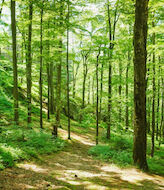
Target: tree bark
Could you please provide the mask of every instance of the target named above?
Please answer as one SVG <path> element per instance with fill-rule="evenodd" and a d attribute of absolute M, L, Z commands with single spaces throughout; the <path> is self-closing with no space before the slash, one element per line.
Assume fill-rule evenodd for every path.
<path fill-rule="evenodd" d="M 148 168 L 146 156 L 147 137 L 146 136 L 146 67 L 147 53 L 146 49 L 147 39 L 147 31 L 148 9 L 148 0 L 143 1 L 141 0 L 136 0 L 135 9 L 135 15 L 134 36 L 134 137 L 133 156 L 134 164 L 136 164 L 140 168 L 144 170 L 147 170 Z"/>
<path fill-rule="evenodd" d="M 18 80 L 17 63 L 17 47 L 16 30 L 16 20 L 15 16 L 16 18 L 15 5 L 15 1 L 13 0 L 11 0 L 11 21 L 12 37 L 12 49 L 13 57 L 12 55 L 13 61 L 13 84 L 14 82 L 13 87 L 13 91 L 14 107 L 14 120 L 17 126 L 19 123 L 19 115 L 18 108 L 19 110 L 18 99 Z"/>
<path fill-rule="evenodd" d="M 46 66 L 47 68 L 47 86 L 48 84 L 47 95 L 48 98 L 47 103 L 47 118 L 49 121 L 50 117 L 50 62 L 49 64 L 50 58 L 50 48 L 49 39 L 47 41 L 47 54 L 48 58 Z M 48 36 L 47 37 L 49 38 L 49 34 L 50 36 L 49 31 L 49 20 L 48 23 L 48 28 L 47 26 L 48 32 Z"/>
<path fill-rule="evenodd" d="M 59 53 L 60 57 L 59 58 L 59 62 L 57 66 L 57 79 L 56 100 L 56 122 L 53 128 L 53 134 L 56 139 L 58 135 L 58 128 L 60 125 L 61 103 L 61 79 L 62 63 L 62 51 L 63 45 L 62 36 L 61 34 L 61 38 L 59 42 L 59 50 L 60 48 Z M 63 0 L 60 0 L 60 30 L 62 30 L 63 24 Z"/>
<path fill-rule="evenodd" d="M 27 100 L 28 114 L 27 118 L 28 126 L 31 122 L 31 94 L 32 82 L 32 78 L 31 74 L 32 70 L 32 60 L 31 49 L 32 33 L 32 24 L 33 10 L 33 6 L 32 2 L 30 2 L 29 7 L 29 17 L 28 34 L 28 40 L 27 59 L 26 70 L 27 86 Z"/>
<path fill-rule="evenodd" d="M 103 83 L 104 69 L 104 62 L 105 64 L 104 58 L 101 65 L 101 76 L 100 89 L 100 121 L 101 119 L 102 108 L 102 104 L 103 90 Z M 105 49 L 103 53 L 104 55 L 105 58 Z"/>
<path fill-rule="evenodd" d="M 114 13 L 113 26 L 112 28 L 111 17 L 109 5 L 109 0 L 108 1 L 107 8 L 108 20 L 109 36 L 109 44 L 108 57 L 109 61 L 108 78 L 108 113 L 107 130 L 107 139 L 110 139 L 111 131 L 111 116 L 112 100 L 112 83 L 111 85 L 112 79 L 112 61 L 114 45 L 115 36 L 116 24 L 119 18 L 119 14 L 117 12 L 119 0 L 117 0 L 115 5 L 116 7 Z M 113 31 L 112 29 L 113 27 Z"/>
<path fill-rule="evenodd" d="M 153 82 L 152 80 L 153 86 L 153 93 L 152 108 L 152 142 L 151 153 L 151 157 L 155 156 L 154 155 L 154 144 L 155 128 L 155 92 L 156 94 L 155 90 L 156 92 L 155 75 L 156 74 L 155 67 L 155 48 L 153 51 Z M 155 33 L 153 33 L 152 40 L 153 41 L 153 45 L 155 45 Z M 154 21 L 152 24 L 154 28 Z"/>
<path fill-rule="evenodd" d="M 129 77 L 129 68 L 131 61 L 130 52 L 128 49 L 128 61 L 126 71 L 126 121 L 125 119 L 126 130 L 128 130 L 129 126 L 129 104 L 128 106 L 129 103 L 129 99 L 128 101 L 129 97 L 129 85 L 128 81 Z"/>
<path fill-rule="evenodd" d="M 70 14 L 69 10 L 70 12 L 70 4 L 69 0 L 67 0 L 68 11 L 67 20 L 68 24 L 67 25 L 67 101 L 68 117 L 68 139 L 71 139 L 71 135 L 70 126 L 71 128 L 70 123 L 70 96 L 69 92 L 70 94 L 69 83 L 69 15 L 70 17 L 69 13 Z"/>
<path fill-rule="evenodd" d="M 122 102 L 121 98 L 122 94 L 122 84 L 121 86 L 122 80 L 122 64 L 120 59 L 119 62 L 119 80 L 120 78 L 119 85 L 119 121 L 121 125 L 122 115 L 121 117 L 122 113 L 122 104 L 121 106 Z"/>
<path fill-rule="evenodd" d="M 99 51 L 97 56 L 96 71 L 96 145 L 98 145 L 99 139 L 98 140 L 99 132 L 99 70 L 98 72 L 99 68 L 99 59 L 100 53 L 101 49 L 100 51 L 101 46 L 100 46 L 98 51 Z"/>
<path fill-rule="evenodd" d="M 95 95 L 94 88 L 95 84 L 94 83 L 94 79 L 95 77 L 93 75 L 92 80 L 92 102 L 94 105 L 95 101 Z"/>
<path fill-rule="evenodd" d="M 43 5 L 42 3 L 41 13 L 40 28 L 40 77 L 39 81 L 40 97 L 40 128 L 43 129 L 43 115 L 42 111 L 43 107 L 42 100 L 43 102 L 42 98 L 43 100 L 42 94 L 43 94 L 42 90 L 43 92 L 43 85 L 42 87 L 43 81 L 42 75 L 43 67 Z M 43 2 L 44 4 L 44 1 Z"/>
<path fill-rule="evenodd" d="M 156 140 L 158 140 L 159 134 L 159 114 L 160 100 L 160 67 L 159 65 L 158 74 L 158 85 L 157 100 L 157 113 L 156 128 Z M 160 65 L 160 60 L 159 63 Z"/>

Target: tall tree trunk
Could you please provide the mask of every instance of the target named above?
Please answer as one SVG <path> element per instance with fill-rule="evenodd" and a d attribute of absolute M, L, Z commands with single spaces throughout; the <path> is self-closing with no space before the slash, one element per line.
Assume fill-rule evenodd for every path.
<path fill-rule="evenodd" d="M 40 128 L 43 128 L 43 122 L 42 107 L 43 109 L 42 100 L 43 102 L 42 98 L 43 100 L 42 94 L 43 88 L 42 90 L 43 86 L 42 88 L 43 81 L 42 77 L 43 63 L 43 5 L 42 3 L 41 13 L 40 28 L 40 78 L 39 82 L 40 96 Z M 43 2 L 44 4 L 44 1 Z"/>
<path fill-rule="evenodd" d="M 155 156 L 154 155 L 154 143 L 155 127 L 155 92 L 156 94 L 155 89 L 156 91 L 155 87 L 156 89 L 155 82 L 155 71 L 156 73 L 155 68 L 155 48 L 153 51 L 153 82 L 152 80 L 153 84 L 153 93 L 152 108 L 152 142 L 151 153 L 151 157 Z M 152 37 L 153 45 L 155 45 L 155 34 L 154 32 Z M 154 21 L 152 24 L 154 28 Z"/>
<path fill-rule="evenodd" d="M 159 65 L 158 74 L 158 85 L 157 100 L 157 113 L 156 128 L 156 140 L 158 140 L 159 134 L 159 114 L 160 100 L 160 67 Z M 160 60 L 159 63 L 160 65 Z"/>
<path fill-rule="evenodd" d="M 98 141 L 99 129 L 99 70 L 98 72 L 99 68 L 99 62 L 100 50 L 101 46 L 100 46 L 98 51 L 99 51 L 97 56 L 96 71 L 96 93 L 97 91 L 96 96 L 96 146 L 98 144 L 99 140 Z"/>
<path fill-rule="evenodd" d="M 32 2 L 30 2 L 29 7 L 29 18 L 28 35 L 28 39 L 27 60 L 26 68 L 27 84 L 27 102 L 28 112 L 28 116 L 27 118 L 28 126 L 31 122 L 31 96 L 32 80 L 31 74 L 32 70 L 32 60 L 31 49 L 32 33 L 32 24 L 33 10 L 33 6 Z"/>
<path fill-rule="evenodd" d="M 110 15 L 109 4 L 109 0 L 108 2 L 108 6 L 107 4 L 108 12 L 108 16 L 109 32 L 109 42 L 110 46 L 108 52 L 109 65 L 108 72 L 108 121 L 107 126 L 108 124 L 107 129 L 107 139 L 110 139 L 111 127 L 111 104 L 112 102 L 111 103 L 112 93 L 111 95 L 112 91 L 111 81 L 112 75 L 111 77 L 112 73 L 112 67 L 111 62 L 112 56 L 112 52 L 111 52 L 113 48 L 112 41 L 112 33 L 111 20 Z"/>
<path fill-rule="evenodd" d="M 147 41 L 147 31 L 148 9 L 148 0 L 143 1 L 141 0 L 136 0 L 135 11 L 135 15 L 134 36 L 134 140 L 133 153 L 133 157 L 134 163 L 142 169 L 147 170 L 148 168 L 146 156 L 147 137 L 146 136 L 146 67 L 147 53 L 146 49 Z"/>
<path fill-rule="evenodd" d="M 147 99 L 147 108 L 148 106 L 147 111 L 147 133 L 150 133 L 150 126 L 151 112 L 151 99 L 150 95 Z M 146 87 L 146 92 L 148 88 L 148 83 L 150 75 L 150 69 L 151 59 L 151 55 L 150 53 L 149 61 L 149 65 L 147 67 L 147 72 Z"/>
<path fill-rule="evenodd" d="M 14 120 L 17 125 L 19 124 L 19 116 L 18 107 L 19 109 L 18 102 L 18 81 L 17 64 L 17 54 L 16 56 L 17 51 L 17 47 L 16 32 L 16 20 L 15 16 L 16 18 L 15 7 L 15 1 L 13 0 L 11 0 L 11 21 L 12 37 L 12 44 L 13 60 L 13 84 L 14 82 L 13 87 L 13 91 L 14 107 Z"/>
<path fill-rule="evenodd" d="M 104 64 L 102 61 L 101 70 L 101 76 L 100 89 L 100 120 L 101 118 L 102 108 L 102 104 L 103 90 L 103 78 L 104 68 Z"/>
<path fill-rule="evenodd" d="M 113 28 L 111 22 L 111 17 L 109 5 L 109 0 L 106 2 L 108 2 L 107 7 L 108 20 L 109 36 L 109 44 L 108 57 L 109 61 L 108 78 L 108 119 L 107 126 L 108 124 L 107 129 L 107 139 L 110 139 L 111 127 L 111 115 L 112 99 L 112 84 L 111 86 L 112 78 L 112 57 L 113 53 L 114 45 L 115 36 L 116 24 L 119 18 L 119 14 L 117 13 L 118 9 L 119 0 L 116 1 L 115 6 L 117 7 L 115 7 L 113 23 Z"/>
<path fill-rule="evenodd" d="M 63 47 L 62 36 L 61 34 L 61 38 L 59 42 L 59 46 L 60 50 L 59 55 L 60 53 L 59 62 L 57 66 L 57 81 L 56 98 L 56 123 L 53 128 L 53 134 L 55 138 L 58 136 L 58 128 L 60 125 L 61 103 L 61 79 L 62 63 L 62 49 Z M 60 0 L 60 28 L 62 31 L 63 23 L 63 0 Z"/>
<path fill-rule="evenodd" d="M 128 51 L 128 61 L 126 71 L 126 121 L 125 119 L 126 130 L 128 130 L 129 126 L 129 104 L 128 106 L 129 102 L 128 100 L 129 96 L 128 98 L 129 94 L 129 85 L 128 81 L 129 77 L 129 67 L 131 62 L 130 51 L 129 49 Z"/>
<path fill-rule="evenodd" d="M 47 118 L 49 121 L 50 117 L 50 62 L 49 64 L 50 58 L 50 49 L 49 38 L 47 41 L 47 54 L 48 58 L 46 66 L 47 68 L 47 86 L 48 84 L 47 94 L 48 98 L 47 103 Z M 47 27 L 48 31 L 48 37 L 47 35 L 48 39 L 50 35 L 49 32 L 49 20 L 48 22 L 48 29 Z"/>
<path fill-rule="evenodd" d="M 70 126 L 71 128 L 70 123 L 70 97 L 69 92 L 70 94 L 69 85 L 69 17 L 70 11 L 69 13 L 70 9 L 70 4 L 69 0 L 67 0 L 68 11 L 67 20 L 68 24 L 67 25 L 67 101 L 68 117 L 68 139 L 71 139 L 71 135 Z"/>
<path fill-rule="evenodd" d="M 50 61 L 50 113 L 53 114 L 54 114 L 55 109 L 54 104 L 54 65 L 52 61 Z"/>
<path fill-rule="evenodd" d="M 152 98 L 148 97 L 147 102 L 148 102 L 148 106 L 147 117 L 147 133 L 150 133 L 150 126 L 151 112 L 151 99 Z"/>
<path fill-rule="evenodd" d="M 121 86 L 122 80 L 122 64 L 120 59 L 119 62 L 119 80 L 120 78 L 119 85 L 119 121 L 121 125 L 121 119 L 122 111 L 122 107 L 121 102 L 122 102 L 121 98 L 122 94 L 122 84 Z"/>
<path fill-rule="evenodd" d="M 94 78 L 95 78 L 93 74 L 92 81 L 92 101 L 93 105 L 95 102 L 95 99 L 94 92 L 95 94 L 94 90 L 94 86 L 95 86 L 94 82 Z"/>

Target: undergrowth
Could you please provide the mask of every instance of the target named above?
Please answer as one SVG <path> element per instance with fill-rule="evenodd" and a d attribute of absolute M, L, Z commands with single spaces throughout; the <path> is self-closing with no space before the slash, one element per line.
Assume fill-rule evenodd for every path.
<path fill-rule="evenodd" d="M 59 139 L 54 139 L 51 134 L 49 134 L 43 131 L 40 132 L 32 130 L 22 130 L 20 129 L 16 130 L 12 129 L 14 130 L 8 130 L 4 133 L 1 134 L 0 139 L 0 169 L 3 169 L 7 167 L 11 167 L 15 165 L 16 162 L 23 160 L 28 160 L 33 157 L 37 158 L 42 154 L 48 154 L 56 152 L 63 149 L 65 145 L 64 141 L 58 138 Z"/>
<path fill-rule="evenodd" d="M 88 152 L 91 155 L 98 158 L 99 159 L 112 163 L 114 163 L 122 167 L 126 167 L 134 165 L 133 164 L 133 157 L 132 159 L 133 151 L 133 137 L 131 133 L 126 133 L 128 134 L 121 135 L 115 132 L 114 131 L 111 135 L 111 139 L 107 141 L 106 139 L 106 135 L 104 134 L 102 135 L 102 139 L 100 140 L 104 143 L 105 141 L 105 145 L 98 145 L 90 148 Z M 150 139 L 148 138 L 148 148 L 147 159 L 150 173 L 155 173 L 160 175 L 164 175 L 164 162 L 161 160 L 164 160 L 164 146 L 162 145 L 161 145 L 160 149 L 156 143 L 155 152 L 153 159 L 150 155 L 150 151 L 151 147 Z"/>

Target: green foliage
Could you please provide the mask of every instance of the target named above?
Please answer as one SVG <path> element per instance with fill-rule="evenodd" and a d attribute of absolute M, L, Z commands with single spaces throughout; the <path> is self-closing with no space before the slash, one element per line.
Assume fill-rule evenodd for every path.
<path fill-rule="evenodd" d="M 115 163 L 121 165 L 127 165 L 132 164 L 132 156 L 130 152 L 126 150 L 117 150 L 111 147 L 109 146 L 111 145 L 98 145 L 94 147 L 93 147 L 89 150 L 89 154 L 97 157 L 104 160 Z"/>
<path fill-rule="evenodd" d="M 155 154 L 153 158 L 150 156 L 148 158 L 148 163 L 150 171 L 154 172 L 152 173 L 160 174 L 164 175 L 164 161 L 163 163 L 164 157 L 164 146 L 160 148 L 162 149 L 161 150 L 157 150 L 156 149 Z"/>
<path fill-rule="evenodd" d="M 64 141 L 60 139 L 53 139 L 52 135 L 42 131 L 40 132 L 24 129 L 24 131 L 20 129 L 16 130 L 7 130 L 6 134 L 2 133 L 0 137 L 0 169 L 4 169 L 6 167 L 10 167 L 14 166 L 15 162 L 17 161 L 30 159 L 32 157 L 37 158 L 41 154 L 47 154 L 61 150 L 62 150 L 65 145 Z"/>
<path fill-rule="evenodd" d="M 133 144 L 132 135 L 128 134 L 122 135 L 120 135 L 117 133 L 112 132 L 110 141 L 108 140 L 107 142 L 106 138 L 106 134 L 104 133 L 103 132 L 102 139 L 102 140 L 109 144 L 107 145 L 98 145 L 94 147 L 93 147 L 89 150 L 89 154 L 90 154 L 104 160 L 112 162 L 118 164 L 122 166 L 124 165 L 128 165 L 132 164 L 132 148 Z"/>

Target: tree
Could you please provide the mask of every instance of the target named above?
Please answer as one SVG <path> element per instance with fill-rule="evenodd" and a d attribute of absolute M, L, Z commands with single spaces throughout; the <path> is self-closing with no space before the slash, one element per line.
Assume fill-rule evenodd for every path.
<path fill-rule="evenodd" d="M 108 24 L 109 32 L 109 44 L 108 57 L 109 61 L 108 76 L 108 120 L 107 135 L 107 139 L 110 139 L 111 127 L 111 114 L 112 98 L 112 60 L 114 45 L 115 38 L 116 26 L 117 23 L 119 18 L 118 10 L 118 6 L 119 0 L 116 1 L 114 15 L 114 17 L 113 26 L 111 20 L 111 16 L 109 0 L 107 2 Z"/>
<path fill-rule="evenodd" d="M 13 60 L 13 83 L 14 83 L 13 87 L 13 91 L 14 107 L 14 120 L 17 125 L 19 124 L 19 116 L 18 107 L 19 109 L 18 102 L 18 81 L 17 64 L 17 47 L 16 30 L 16 20 L 15 16 L 16 16 L 15 8 L 15 4 L 16 4 L 14 0 L 11 0 L 11 21 L 12 37 L 12 44 Z"/>
<path fill-rule="evenodd" d="M 43 92 L 43 86 L 42 88 L 43 80 L 42 76 L 43 66 L 43 12 L 44 0 L 43 0 L 41 5 L 40 20 L 40 73 L 39 84 L 40 100 L 40 127 L 42 130 L 43 126 L 43 112 L 42 114 L 43 104 L 42 105 L 43 102 L 42 96 Z"/>
<path fill-rule="evenodd" d="M 99 128 L 99 58 L 101 51 L 101 46 L 99 46 L 97 57 L 96 68 L 96 146 L 98 143 Z"/>
<path fill-rule="evenodd" d="M 153 86 L 153 91 L 152 106 L 152 140 L 151 155 L 153 158 L 154 154 L 154 142 L 155 126 L 155 96 L 156 92 L 154 91 L 156 91 L 155 80 L 155 76 L 156 72 L 155 67 L 155 50 L 153 50 L 153 82 L 152 80 Z M 155 45 L 155 34 L 154 32 L 152 37 L 153 45 Z M 152 24 L 154 28 L 154 21 Z"/>
<path fill-rule="evenodd" d="M 57 70 L 57 76 L 56 97 L 56 122 L 53 129 L 53 134 L 55 138 L 58 136 L 58 128 L 60 125 L 61 106 L 61 83 L 62 61 L 62 57 L 63 51 L 62 53 L 63 43 L 62 37 L 63 35 L 63 9 L 64 3 L 63 5 L 63 0 L 60 0 L 60 31 L 61 33 L 59 43 L 59 55 L 60 55 L 59 59 L 59 63 L 58 63 L 56 68 Z"/>
<path fill-rule="evenodd" d="M 69 92 L 70 94 L 69 85 L 69 24 L 70 8 L 70 4 L 69 0 L 67 2 L 68 9 L 67 20 L 68 24 L 67 22 L 67 60 L 66 58 L 67 62 L 67 101 L 68 117 L 68 139 L 71 139 L 70 132 L 70 96 Z"/>
<path fill-rule="evenodd" d="M 129 126 L 129 108 L 128 104 L 129 104 L 128 100 L 129 90 L 128 80 L 129 76 L 129 68 L 131 61 L 130 51 L 128 49 L 128 61 L 126 69 L 126 118 L 125 122 L 126 126 L 126 130 L 128 130 Z"/>
<path fill-rule="evenodd" d="M 147 31 L 148 9 L 148 0 L 143 1 L 141 0 L 136 0 L 135 9 L 135 14 L 134 35 L 134 138 L 133 157 L 134 163 L 142 169 L 147 170 L 148 168 L 146 156 L 146 148 L 147 144 L 146 131 L 146 65 L 147 53 L 146 49 L 147 39 Z"/>
<path fill-rule="evenodd" d="M 26 69 L 27 83 L 27 101 L 28 113 L 28 117 L 27 121 L 29 125 L 31 122 L 31 96 L 32 80 L 31 74 L 32 70 L 32 60 L 31 49 L 32 33 L 32 24 L 33 8 L 33 3 L 31 0 L 29 3 L 29 18 L 28 35 L 28 42 L 27 59 Z"/>

